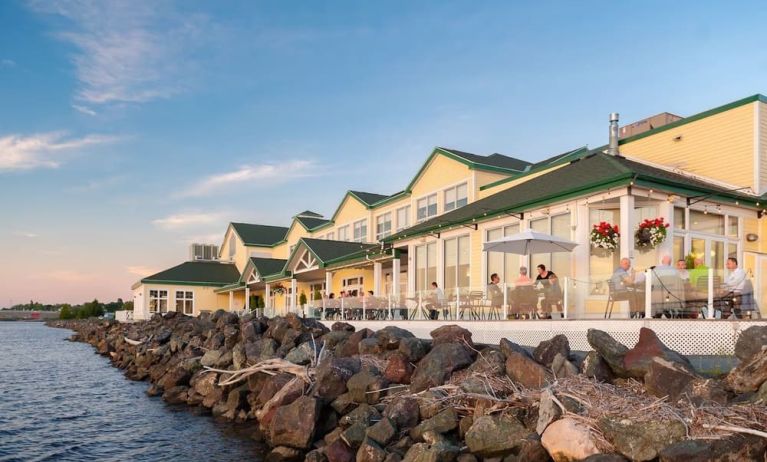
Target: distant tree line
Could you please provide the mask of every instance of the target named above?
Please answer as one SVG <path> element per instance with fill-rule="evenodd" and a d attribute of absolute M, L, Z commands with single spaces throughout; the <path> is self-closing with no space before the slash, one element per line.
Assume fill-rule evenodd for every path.
<path fill-rule="evenodd" d="M 17 304 L 8 309 L 20 311 L 59 311 L 61 319 L 82 319 L 90 317 L 97 317 L 102 316 L 106 313 L 111 313 L 121 310 L 133 310 L 133 301 L 124 302 L 120 297 L 115 301 L 105 303 L 101 303 L 97 299 L 77 305 L 67 304 L 68 303 L 45 304 L 33 301 L 23 304 Z"/>

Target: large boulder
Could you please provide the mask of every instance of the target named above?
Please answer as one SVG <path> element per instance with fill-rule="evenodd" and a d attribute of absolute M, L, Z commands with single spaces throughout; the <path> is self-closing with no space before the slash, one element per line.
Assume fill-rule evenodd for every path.
<path fill-rule="evenodd" d="M 505 370 L 505 356 L 498 350 L 488 348 L 481 351 L 474 362 L 468 369 L 471 375 L 480 376 L 500 376 L 504 374 Z"/>
<path fill-rule="evenodd" d="M 559 334 L 548 340 L 542 342 L 537 346 L 533 352 L 533 358 L 539 363 L 547 367 L 551 367 L 553 361 L 558 353 L 566 359 L 570 356 L 570 350 L 569 341 L 565 335 Z"/>
<path fill-rule="evenodd" d="M 328 461 L 329 462 L 354 462 L 356 458 L 356 453 L 344 442 L 339 438 L 325 447 L 325 455 Z"/>
<path fill-rule="evenodd" d="M 364 328 L 353 333 L 344 341 L 339 344 L 336 348 L 336 355 L 340 357 L 347 357 L 356 355 L 360 353 L 359 346 L 360 342 L 363 340 L 373 336 L 374 332 L 368 328 Z"/>
<path fill-rule="evenodd" d="M 183 404 L 187 402 L 189 388 L 186 386 L 181 385 L 166 389 L 162 396 L 163 400 L 164 400 L 170 404 Z"/>
<path fill-rule="evenodd" d="M 454 408 L 449 407 L 444 410 L 433 417 L 422 422 L 414 428 L 410 430 L 410 435 L 413 440 L 418 441 L 423 441 L 424 432 L 431 431 L 438 433 L 445 433 L 456 429 L 458 425 L 458 417 Z"/>
<path fill-rule="evenodd" d="M 384 416 L 381 420 L 369 427 L 366 432 L 366 436 L 379 444 L 385 446 L 392 442 L 398 431 L 396 423 L 391 419 Z"/>
<path fill-rule="evenodd" d="M 552 423 L 546 428 L 541 437 L 541 443 L 555 462 L 562 462 L 579 461 L 596 454 L 600 453 L 596 445 L 596 439 L 590 429 L 578 421 L 571 418 L 563 418 Z"/>
<path fill-rule="evenodd" d="M 554 396 L 550 389 L 546 389 L 541 392 L 539 403 L 538 416 L 536 424 L 536 433 L 542 435 L 543 433 L 550 424 L 560 418 L 562 412 L 558 405 L 554 401 Z"/>
<path fill-rule="evenodd" d="M 659 357 L 653 357 L 647 372 L 644 376 L 644 384 L 648 392 L 660 398 L 667 396 L 672 403 L 676 402 L 685 394 L 689 395 L 691 384 L 697 377 L 678 364 Z"/>
<path fill-rule="evenodd" d="M 655 332 L 643 326 L 640 330 L 639 340 L 636 346 L 627 352 L 624 357 L 624 368 L 631 377 L 642 379 L 648 371 L 653 358 L 659 357 L 669 362 L 675 363 L 678 367 L 686 370 L 692 374 L 695 374 L 694 369 L 686 357 L 670 349 L 660 341 Z"/>
<path fill-rule="evenodd" d="M 553 376 L 550 371 L 529 357 L 515 351 L 511 351 L 506 356 L 506 373 L 513 381 L 527 388 L 540 388 L 553 381 Z"/>
<path fill-rule="evenodd" d="M 429 345 L 424 340 L 413 337 L 406 338 L 402 338 L 399 343 L 398 351 L 404 355 L 411 363 L 416 363 L 422 359 L 429 351 Z"/>
<path fill-rule="evenodd" d="M 751 435 L 735 434 L 724 438 L 697 440 L 688 440 L 680 441 L 664 448 L 659 452 L 660 462 L 729 462 L 752 461 L 765 461 L 765 451 L 767 447 L 767 439 Z"/>
<path fill-rule="evenodd" d="M 179 366 L 170 369 L 164 374 L 158 383 L 158 385 L 165 390 L 168 390 L 177 386 L 188 386 L 192 373 L 191 371 L 184 368 L 184 367 Z"/>
<path fill-rule="evenodd" d="M 516 448 L 523 444 L 531 432 L 513 416 L 508 414 L 500 415 L 487 415 L 476 418 L 465 436 L 465 441 L 471 453 L 485 458 L 506 456 L 514 452 Z"/>
<path fill-rule="evenodd" d="M 445 343 L 459 343 L 467 346 L 470 350 L 474 351 L 474 344 L 472 340 L 472 333 L 468 330 L 457 325 L 445 325 L 434 330 L 429 334 L 432 338 L 432 347 Z"/>
<path fill-rule="evenodd" d="M 386 380 L 392 383 L 403 384 L 409 384 L 414 368 L 412 364 L 405 355 L 399 352 L 395 352 L 389 356 L 386 367 L 384 372 L 384 376 Z"/>
<path fill-rule="evenodd" d="M 202 357 L 200 362 L 202 366 L 211 367 L 215 366 L 223 354 L 223 351 L 219 350 L 208 350 Z"/>
<path fill-rule="evenodd" d="M 763 383 L 767 382 L 767 348 L 763 348 L 748 360 L 740 364 L 729 373 L 725 379 L 726 386 L 731 390 L 738 393 L 753 392 L 757 391 Z"/>
<path fill-rule="evenodd" d="M 646 421 L 642 422 L 614 417 L 604 417 L 598 421 L 599 428 L 608 441 L 612 443 L 617 451 L 634 461 L 647 461 L 655 459 L 660 451 L 671 444 L 684 440 L 686 436 L 686 429 L 683 423 L 679 421 Z"/>
<path fill-rule="evenodd" d="M 382 329 L 381 329 L 375 333 L 375 338 L 377 338 L 379 344 L 383 350 L 394 350 L 398 349 L 401 341 L 406 338 L 414 338 L 415 336 L 410 332 L 404 329 L 394 326 L 388 326 Z"/>
<path fill-rule="evenodd" d="M 389 402 L 383 412 L 384 416 L 392 420 L 397 427 L 404 430 L 409 429 L 417 425 L 419 420 L 419 404 L 417 399 L 410 397 L 398 397 Z"/>
<path fill-rule="evenodd" d="M 626 378 L 630 376 L 624 365 L 624 360 L 625 356 L 629 350 L 626 346 L 618 342 L 607 333 L 603 331 L 595 329 L 588 329 L 587 334 L 587 341 L 591 346 L 607 363 L 615 375 Z"/>
<path fill-rule="evenodd" d="M 384 462 L 387 455 L 386 451 L 376 442 L 368 438 L 366 438 L 360 446 L 356 454 L 356 462 Z"/>
<path fill-rule="evenodd" d="M 502 338 L 499 344 L 501 352 L 503 353 L 505 357 L 509 357 L 512 353 L 516 353 L 532 358 L 532 355 L 523 347 L 511 341 L 506 338 Z"/>
<path fill-rule="evenodd" d="M 553 373 L 556 378 L 565 378 L 574 376 L 579 374 L 578 367 L 571 362 L 566 357 L 559 353 L 557 353 L 554 358 L 552 362 L 551 367 Z"/>
<path fill-rule="evenodd" d="M 316 381 L 314 387 L 314 396 L 330 401 L 336 398 L 347 391 L 347 381 L 355 374 L 361 370 L 361 364 L 359 358 L 355 357 L 347 358 L 331 358 L 323 359 L 317 368 L 316 373 Z"/>
<path fill-rule="evenodd" d="M 313 341 L 307 341 L 302 343 L 297 347 L 291 349 L 285 357 L 286 360 L 299 365 L 309 365 L 319 354 L 321 345 Z"/>
<path fill-rule="evenodd" d="M 595 379 L 601 382 L 612 382 L 614 375 L 609 365 L 597 351 L 590 351 L 586 356 L 581 366 L 581 372 L 588 377 Z"/>
<path fill-rule="evenodd" d="M 464 368 L 472 363 L 472 359 L 466 348 L 460 344 L 456 343 L 444 343 L 434 347 L 418 364 L 411 378 L 411 391 L 415 393 L 425 390 L 429 388 L 443 385 L 454 371 Z"/>
<path fill-rule="evenodd" d="M 347 382 L 348 393 L 353 400 L 358 403 L 366 403 L 373 404 L 377 403 L 385 392 L 381 390 L 387 389 L 388 383 L 385 378 L 368 370 L 362 370 L 351 377 Z"/>
<path fill-rule="evenodd" d="M 272 418 L 269 428 L 269 441 L 274 446 L 287 446 L 302 449 L 310 448 L 313 438 L 321 404 L 314 397 L 302 396 L 286 406 L 278 407 Z"/>
<path fill-rule="evenodd" d="M 767 346 L 767 326 L 752 326 L 739 333 L 735 348 L 735 356 L 742 361 L 746 361 L 756 354 L 761 351 L 762 347 Z"/>

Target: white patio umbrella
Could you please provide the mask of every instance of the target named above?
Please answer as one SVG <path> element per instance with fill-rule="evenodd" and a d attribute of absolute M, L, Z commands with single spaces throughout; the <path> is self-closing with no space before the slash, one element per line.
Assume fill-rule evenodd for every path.
<path fill-rule="evenodd" d="M 574 242 L 558 237 L 544 233 L 541 233 L 528 230 L 520 233 L 485 243 L 483 247 L 483 251 L 491 251 L 509 253 L 523 255 L 559 252 L 571 252 L 578 244 Z"/>

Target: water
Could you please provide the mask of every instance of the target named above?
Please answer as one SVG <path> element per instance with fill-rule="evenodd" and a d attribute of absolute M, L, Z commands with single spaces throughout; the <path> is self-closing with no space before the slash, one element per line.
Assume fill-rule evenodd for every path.
<path fill-rule="evenodd" d="M 259 460 L 263 450 L 249 437 L 247 430 L 216 421 L 208 416 L 194 415 L 186 406 L 168 406 L 161 399 L 146 397 L 147 383 L 129 381 L 103 357 L 96 354 L 90 345 L 65 341 L 72 331 L 51 328 L 35 322 L 0 322 L 0 461 L 132 461 Z"/>

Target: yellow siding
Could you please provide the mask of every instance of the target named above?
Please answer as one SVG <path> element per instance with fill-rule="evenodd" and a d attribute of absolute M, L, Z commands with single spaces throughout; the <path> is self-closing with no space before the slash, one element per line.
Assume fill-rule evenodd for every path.
<path fill-rule="evenodd" d="M 364 219 L 368 219 L 367 228 L 369 237 L 371 234 L 372 225 L 369 219 L 371 214 L 367 208 L 356 199 L 350 196 L 346 196 L 338 210 L 335 216 L 333 229 L 336 234 L 336 239 L 338 239 L 338 228 L 347 225 L 349 225 L 348 237 L 350 241 L 353 237 L 353 222 Z"/>
<path fill-rule="evenodd" d="M 664 131 L 621 145 L 621 151 L 624 155 L 668 166 L 681 168 L 689 172 L 739 186 L 754 186 L 754 102 Z M 722 168 L 722 158 L 727 158 L 727 168 Z M 681 135 L 681 140 L 673 141 Z"/>
<path fill-rule="evenodd" d="M 338 270 L 333 273 L 333 280 L 331 292 L 338 296 L 341 290 L 344 290 L 342 284 L 342 280 L 346 278 L 359 277 L 359 276 L 363 277 L 363 287 L 365 291 L 373 290 L 373 272 L 372 268 L 351 268 Z"/>
<path fill-rule="evenodd" d="M 767 218 L 758 219 L 756 218 L 746 218 L 744 221 L 744 231 L 745 235 L 750 234 L 755 234 L 759 237 L 756 242 L 748 242 L 745 238 L 743 241 L 743 248 L 744 252 L 748 252 L 767 253 Z"/>
<path fill-rule="evenodd" d="M 764 194 L 767 190 L 767 104 L 761 102 L 757 102 L 759 110 L 759 145 L 758 149 L 760 174 L 759 176 L 760 186 L 759 194 Z"/>
<path fill-rule="evenodd" d="M 471 172 L 467 166 L 457 161 L 448 158 L 442 155 L 436 155 L 427 166 L 412 188 L 412 198 L 415 202 L 419 197 L 436 191 L 441 192 L 446 186 L 457 184 L 464 180 L 468 182 L 471 176 Z M 442 194 L 438 194 L 438 212 L 442 214 L 443 200 Z"/>
<path fill-rule="evenodd" d="M 483 171 L 475 170 L 475 188 L 479 188 L 485 185 L 507 178 L 511 175 L 506 174 L 487 172 Z"/>
<path fill-rule="evenodd" d="M 285 243 L 275 246 L 272 252 L 272 258 L 285 259 L 289 258 L 290 247 L 296 244 L 299 239 L 305 237 L 310 237 L 310 235 L 303 226 L 298 223 L 294 222 L 287 235 L 287 238 Z"/>
<path fill-rule="evenodd" d="M 202 311 L 214 311 L 218 309 L 223 309 L 228 310 L 229 304 L 228 294 L 218 294 L 214 292 L 219 287 L 180 285 L 154 284 L 145 284 L 145 297 L 148 310 L 148 296 L 149 290 L 159 289 L 168 291 L 168 311 L 176 311 L 176 306 L 175 291 L 192 291 L 194 294 L 194 315 L 198 315 Z M 244 306 L 244 294 L 235 297 L 236 303 L 235 308 Z"/>

